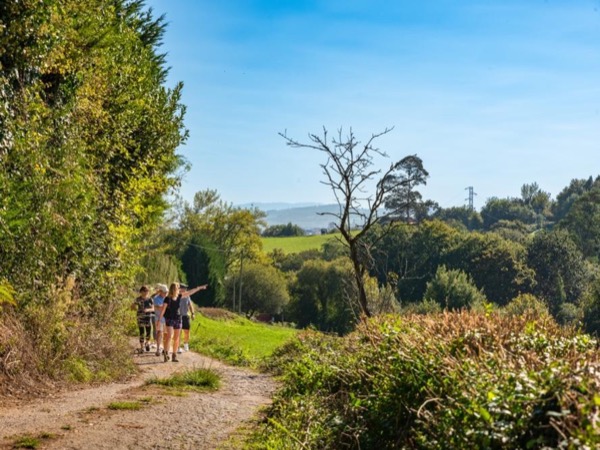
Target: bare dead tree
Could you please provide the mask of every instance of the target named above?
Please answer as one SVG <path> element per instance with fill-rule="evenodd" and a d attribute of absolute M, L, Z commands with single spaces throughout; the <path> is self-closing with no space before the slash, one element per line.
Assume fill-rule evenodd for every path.
<path fill-rule="evenodd" d="M 308 134 L 309 142 L 303 143 L 287 136 L 287 132 L 279 134 L 289 147 L 312 149 L 325 153 L 327 160 L 321 166 L 325 179 L 322 183 L 330 187 L 339 206 L 338 213 L 326 212 L 320 214 L 333 216 L 336 220 L 336 226 L 342 237 L 342 241 L 348 248 L 354 271 L 361 313 L 368 317 L 371 316 L 365 288 L 364 277 L 372 263 L 371 250 L 373 243 L 367 245 L 365 236 L 372 227 L 387 216 L 382 207 L 388 193 L 397 188 L 400 180 L 392 175 L 398 168 L 398 162 L 394 163 L 382 174 L 382 169 L 374 169 L 375 157 L 389 157 L 385 152 L 374 146 L 374 140 L 392 131 L 393 127 L 372 135 L 364 144 L 357 140 L 351 129 L 345 139 L 342 134 L 342 128 L 338 130 L 337 136 L 329 140 L 327 130 L 324 126 L 322 135 Z M 352 230 L 351 219 L 358 218 L 362 226 L 359 230 Z M 392 221 L 386 220 L 386 226 L 391 226 Z M 375 191 L 369 193 L 369 187 Z"/>

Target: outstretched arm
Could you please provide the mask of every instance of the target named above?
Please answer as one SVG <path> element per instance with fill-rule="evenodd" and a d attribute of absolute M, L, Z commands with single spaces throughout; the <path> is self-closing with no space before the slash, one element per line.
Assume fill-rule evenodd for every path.
<path fill-rule="evenodd" d="M 180 291 L 181 296 L 184 297 L 188 297 L 201 290 L 203 290 L 207 289 L 208 285 L 209 284 L 205 284 L 189 290 L 184 291 Z"/>

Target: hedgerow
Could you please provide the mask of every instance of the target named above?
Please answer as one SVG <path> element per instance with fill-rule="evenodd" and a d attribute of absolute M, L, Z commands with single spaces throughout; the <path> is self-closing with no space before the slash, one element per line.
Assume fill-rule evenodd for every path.
<path fill-rule="evenodd" d="M 176 189 L 187 163 L 175 152 L 188 135 L 183 123 L 184 107 L 180 102 L 182 85 L 166 88 L 167 66 L 158 49 L 165 29 L 164 17 L 155 18 L 142 0 L 47 0 L 2 0 L 0 4 L 0 200 L 0 395 L 29 395 L 36 385 L 52 380 L 101 380 L 118 377 L 131 370 L 125 333 L 126 314 L 134 293 L 130 289 L 168 206 L 166 197 Z"/>
<path fill-rule="evenodd" d="M 436 449 L 597 448 L 600 444 L 600 366 L 596 341 L 589 336 L 559 326 L 549 318 L 517 317 L 462 312 L 427 315 L 378 317 L 360 325 L 356 332 L 343 339 L 311 332 L 304 334 L 284 352 L 276 354 L 277 364 L 283 369 L 283 386 L 267 414 L 266 422 L 252 437 L 252 448 L 276 448 L 285 442 L 285 448 Z"/>

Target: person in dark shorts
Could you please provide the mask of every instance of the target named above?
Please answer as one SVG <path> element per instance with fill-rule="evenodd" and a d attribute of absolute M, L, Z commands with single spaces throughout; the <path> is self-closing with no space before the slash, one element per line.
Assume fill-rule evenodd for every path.
<path fill-rule="evenodd" d="M 152 300 L 149 295 L 149 288 L 146 286 L 142 286 L 139 291 L 139 295 L 135 300 L 131 308 L 136 310 L 139 333 L 140 353 L 146 351 L 150 351 L 150 341 L 152 334 L 152 324 L 154 317 L 154 309 Z"/>
<path fill-rule="evenodd" d="M 180 305 L 180 313 L 182 317 L 182 325 L 184 345 L 183 348 L 179 346 L 178 353 L 186 352 L 189 351 L 189 340 L 191 324 L 191 321 L 194 317 L 194 311 L 193 302 L 191 301 L 191 297 L 187 296 L 188 297 L 182 297 Z M 182 289 L 187 289 L 186 285 L 181 284 L 180 287 Z"/>
<path fill-rule="evenodd" d="M 208 285 L 202 285 L 190 290 L 180 290 L 179 283 L 171 283 L 168 294 L 164 301 L 164 307 L 159 318 L 159 321 L 164 315 L 166 326 L 166 332 L 164 333 L 163 354 L 165 362 L 169 361 L 169 355 L 168 351 L 170 342 L 172 337 L 172 347 L 171 362 L 178 362 L 177 355 L 177 351 L 179 346 L 180 334 L 182 326 L 182 317 L 180 311 L 180 306 L 182 297 L 188 297 L 202 289 L 206 289 Z"/>

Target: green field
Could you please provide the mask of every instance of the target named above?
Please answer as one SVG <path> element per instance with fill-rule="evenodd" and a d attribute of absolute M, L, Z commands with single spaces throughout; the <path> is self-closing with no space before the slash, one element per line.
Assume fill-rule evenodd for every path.
<path fill-rule="evenodd" d="M 222 310 L 211 308 L 201 308 L 202 314 L 197 314 L 192 323 L 191 330 L 190 344 L 193 350 L 232 364 L 252 366 L 256 367 L 276 349 L 295 336 L 299 330 L 292 328 L 253 322 L 244 318 Z"/>
<path fill-rule="evenodd" d="M 335 239 L 340 234 L 327 234 L 323 235 L 303 236 L 281 237 L 262 237 L 263 249 L 267 254 L 275 249 L 280 249 L 285 253 L 298 253 L 307 250 L 316 249 L 320 249 L 323 244 L 329 240 Z"/>

